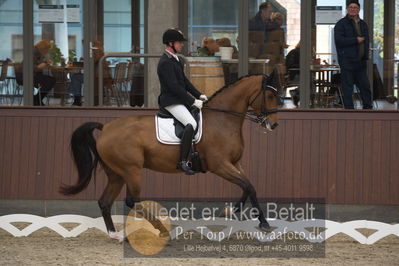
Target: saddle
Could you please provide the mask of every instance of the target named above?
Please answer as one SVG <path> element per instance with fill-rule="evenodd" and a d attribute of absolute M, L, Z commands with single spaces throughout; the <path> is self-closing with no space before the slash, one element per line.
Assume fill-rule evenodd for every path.
<path fill-rule="evenodd" d="M 176 119 L 165 109 L 161 108 L 158 112 L 155 118 L 156 126 L 156 133 L 158 141 L 164 144 L 173 145 L 179 145 L 183 134 L 184 129 L 184 125 Z M 194 135 L 193 141 L 196 145 L 199 142 L 202 136 L 202 112 L 196 108 L 192 108 L 190 112 L 196 121 L 198 125 Z"/>
<path fill-rule="evenodd" d="M 180 145 L 181 140 L 185 126 L 172 116 L 168 111 L 164 109 L 160 109 L 155 118 L 156 128 L 156 132 L 157 140 L 163 144 L 174 145 Z M 191 165 L 191 169 L 196 173 L 204 173 L 207 171 L 204 171 L 199 153 L 195 149 L 193 146 L 188 159 Z M 196 121 L 198 126 L 194 134 L 193 143 L 197 144 L 201 140 L 202 134 L 202 112 L 196 108 L 193 108 L 190 112 Z"/>

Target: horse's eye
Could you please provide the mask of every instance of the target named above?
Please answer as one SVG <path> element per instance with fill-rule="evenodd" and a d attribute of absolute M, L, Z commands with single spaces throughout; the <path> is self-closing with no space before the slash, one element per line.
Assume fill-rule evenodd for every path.
<path fill-rule="evenodd" d="M 268 97 L 268 100 L 273 100 L 274 98 L 274 96 L 272 95 L 268 95 L 267 99 Z"/>

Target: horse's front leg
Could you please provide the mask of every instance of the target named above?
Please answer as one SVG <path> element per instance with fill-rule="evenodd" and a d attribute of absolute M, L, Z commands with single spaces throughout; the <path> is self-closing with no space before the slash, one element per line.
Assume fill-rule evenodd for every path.
<path fill-rule="evenodd" d="M 235 204 L 234 211 L 236 213 L 241 212 L 242 208 L 245 204 L 248 197 L 248 195 L 244 190 L 243 193 L 239 201 Z M 240 163 L 236 163 L 235 166 L 241 173 L 244 177 L 245 175 L 245 173 Z"/>
<path fill-rule="evenodd" d="M 258 202 L 255 189 L 251 183 L 246 177 L 244 173 L 235 166 L 229 162 L 224 162 L 216 169 L 212 171 L 212 172 L 233 183 L 239 186 L 243 191 L 243 195 L 241 199 L 236 206 L 238 205 L 242 206 L 241 202 L 245 202 L 246 198 L 249 197 L 251 202 L 252 206 L 258 210 L 258 218 L 260 222 L 259 229 L 266 230 L 270 228 L 270 226 L 266 220 L 262 210 Z"/>

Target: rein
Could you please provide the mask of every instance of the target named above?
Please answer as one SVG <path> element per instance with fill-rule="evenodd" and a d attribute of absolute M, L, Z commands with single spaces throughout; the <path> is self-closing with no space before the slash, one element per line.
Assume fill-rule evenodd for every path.
<path fill-rule="evenodd" d="M 207 109 L 213 111 L 225 113 L 235 116 L 239 117 L 243 117 L 243 118 L 256 123 L 261 123 L 263 119 L 264 115 L 260 114 L 250 111 L 244 112 L 246 113 L 237 112 L 229 110 L 221 109 L 208 106 L 204 106 L 203 109 Z M 255 115 L 256 117 L 256 118 L 254 117 Z"/>
<path fill-rule="evenodd" d="M 235 116 L 240 117 L 259 124 L 264 124 L 266 121 L 268 115 L 279 112 L 277 108 L 269 109 L 266 108 L 265 97 L 265 93 L 268 89 L 269 90 L 273 91 L 277 96 L 277 92 L 275 88 L 269 85 L 267 85 L 267 79 L 268 78 L 264 77 L 262 83 L 262 87 L 256 96 L 250 103 L 249 105 L 252 105 L 258 97 L 262 94 L 261 112 L 259 113 L 252 111 L 248 111 L 244 113 L 232 111 L 232 110 L 221 109 L 208 106 L 204 106 L 203 109 L 207 109 L 213 111 L 225 113 Z"/>

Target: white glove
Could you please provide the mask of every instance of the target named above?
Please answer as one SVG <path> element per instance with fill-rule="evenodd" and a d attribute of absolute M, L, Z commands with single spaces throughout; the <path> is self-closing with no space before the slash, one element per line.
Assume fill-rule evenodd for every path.
<path fill-rule="evenodd" d="M 208 100 L 207 96 L 203 94 L 204 95 L 200 95 L 199 99 L 203 101 L 208 101 Z"/>
<path fill-rule="evenodd" d="M 203 106 L 203 101 L 201 100 L 195 99 L 194 104 L 193 102 L 193 106 L 198 107 L 196 108 L 201 109 Z"/>

